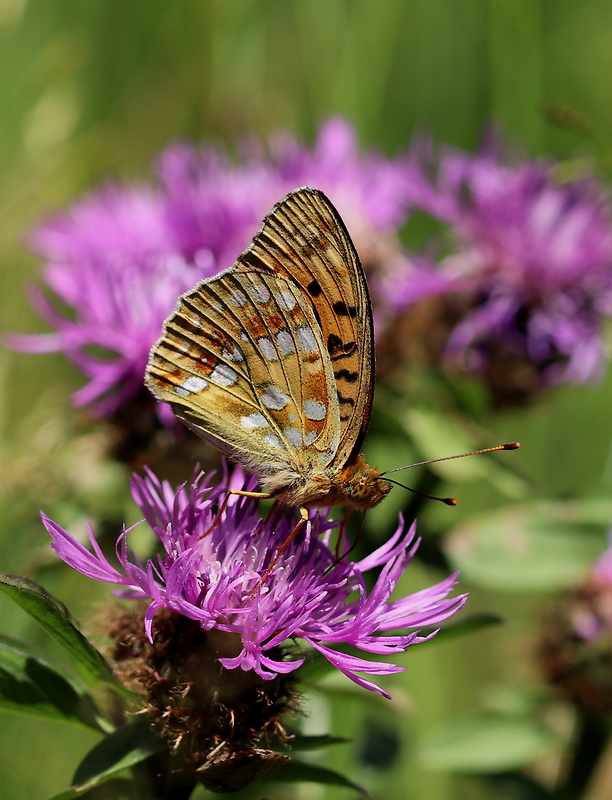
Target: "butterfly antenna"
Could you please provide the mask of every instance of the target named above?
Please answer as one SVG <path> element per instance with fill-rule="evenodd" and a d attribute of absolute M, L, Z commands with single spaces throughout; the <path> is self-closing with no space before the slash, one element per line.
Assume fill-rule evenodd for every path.
<path fill-rule="evenodd" d="M 428 460 L 385 471 L 380 475 L 384 476 L 402 470 L 424 465 L 466 457 L 474 455 L 498 451 L 505 450 L 514 450 L 520 447 L 520 442 L 510 442 L 498 446 L 482 449 L 461 454 L 433 459 Z"/>
<path fill-rule="evenodd" d="M 454 506 L 458 504 L 458 500 L 453 497 L 441 497 L 422 492 L 405 485 L 392 479 L 383 478 L 388 482 L 403 488 L 414 494 L 430 499 L 440 501 L 450 506 Z M 418 465 L 410 465 L 414 467 Z"/>
<path fill-rule="evenodd" d="M 440 501 L 451 506 L 455 506 L 458 502 L 456 498 L 452 497 L 443 498 L 419 491 L 396 481 L 383 476 L 385 476 L 391 473 L 414 467 L 471 456 L 479 454 L 505 450 L 514 450 L 520 447 L 520 442 L 510 442 L 504 444 L 457 455 L 432 459 L 385 471 L 380 475 L 388 482 L 401 487 L 415 494 L 426 498 Z"/>

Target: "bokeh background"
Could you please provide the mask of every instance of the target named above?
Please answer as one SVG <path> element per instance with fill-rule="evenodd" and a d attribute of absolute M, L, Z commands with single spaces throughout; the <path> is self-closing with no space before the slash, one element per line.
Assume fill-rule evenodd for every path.
<path fill-rule="evenodd" d="M 160 4 L 144 0 L 0 0 L 0 302 L 2 329 L 41 333 L 47 329 L 28 303 L 26 293 L 41 265 L 23 244 L 30 227 L 106 178 L 151 181 L 151 165 L 165 145 L 178 139 L 233 144 L 247 133 L 264 138 L 282 129 L 309 143 L 323 120 L 340 114 L 354 125 L 362 146 L 393 154 L 407 147 L 415 130 L 427 130 L 437 140 L 474 151 L 485 126 L 493 121 L 526 156 L 549 155 L 572 165 L 584 160 L 606 180 L 612 165 L 612 5 L 605 0 L 461 0 L 232 0 L 182 0 Z M 464 581 L 472 593 L 469 610 L 499 613 L 507 622 L 462 639 L 414 648 L 405 655 L 406 672 L 386 684 L 394 698 L 391 702 L 350 691 L 345 680 L 332 681 L 326 694 L 307 699 L 307 730 L 349 736 L 353 742 L 315 757 L 366 785 L 375 798 L 480 799 L 502 797 L 505 767 L 494 761 L 486 779 L 469 774 L 483 769 L 475 755 L 457 753 L 462 733 L 444 749 L 435 736 L 458 716 L 489 708 L 514 712 L 521 721 L 535 712 L 525 697 L 546 695 L 532 658 L 542 609 L 564 581 L 547 573 L 552 551 L 566 547 L 568 585 L 605 546 L 611 487 L 612 377 L 591 386 L 555 390 L 530 408 L 486 419 L 492 443 L 520 438 L 523 448 L 493 481 L 483 479 L 483 468 L 454 467 L 444 492 L 460 496 L 460 507 L 424 509 L 432 527 L 450 532 L 475 514 L 506 507 L 506 525 L 520 527 L 523 519 L 507 505 L 540 498 L 551 500 L 550 546 L 534 556 L 528 581 L 516 580 L 522 562 L 498 561 L 486 580 Z M 0 568 L 36 577 L 84 619 L 91 619 L 107 591 L 52 561 L 38 516 L 39 507 L 73 531 L 102 510 L 119 523 L 135 516 L 126 491 L 126 471 L 118 464 L 99 464 L 95 427 L 68 400 L 82 379 L 60 355 L 38 356 L 0 351 Z M 97 740 L 69 727 L 3 713 L 0 717 L 0 784 L 4 798 L 45 798 L 67 785 L 78 761 Z M 573 724 L 562 708 L 549 704 L 546 722 L 559 740 L 547 739 L 538 727 L 519 726 L 518 741 L 528 743 L 526 761 L 535 775 L 556 774 Z M 40 631 L 4 597 L 0 597 L 2 629 L 54 649 Z M 410 447 L 399 442 L 395 453 L 375 428 L 368 450 L 382 467 L 396 466 L 409 459 Z M 442 421 L 428 437 L 432 457 L 456 451 L 452 420 Z M 274 797 L 330 798 L 351 796 L 347 790 L 304 785 L 278 790 Z M 409 575 L 414 589 L 439 579 L 439 573 L 420 562 Z M 555 545 L 555 519 L 564 524 L 573 513 L 576 526 Z M 576 497 L 591 499 L 589 516 L 570 504 Z"/>

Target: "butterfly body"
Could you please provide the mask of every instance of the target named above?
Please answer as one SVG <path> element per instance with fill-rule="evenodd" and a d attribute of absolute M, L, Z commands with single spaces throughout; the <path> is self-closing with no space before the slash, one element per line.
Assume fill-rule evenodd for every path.
<path fill-rule="evenodd" d="M 262 488 L 272 496 L 292 506 L 303 508 L 328 507 L 341 505 L 363 510 L 376 506 L 387 495 L 391 488 L 390 484 L 385 481 L 378 470 L 368 465 L 364 456 L 361 452 L 354 461 L 337 472 L 323 471 L 308 474 L 282 473 L 261 479 Z"/>
<path fill-rule="evenodd" d="M 340 505 L 363 509 L 376 505 L 391 489 L 378 470 L 369 466 L 360 450 L 369 422 L 373 391 L 374 368 L 372 315 L 365 275 L 347 231 L 332 203 L 318 190 L 306 188 L 293 191 L 273 207 L 251 244 L 232 267 L 204 281 L 180 298 L 175 312 L 166 320 L 162 337 L 152 349 L 145 381 L 159 400 L 167 401 L 185 424 L 259 477 L 261 488 L 270 495 L 300 508 Z"/>

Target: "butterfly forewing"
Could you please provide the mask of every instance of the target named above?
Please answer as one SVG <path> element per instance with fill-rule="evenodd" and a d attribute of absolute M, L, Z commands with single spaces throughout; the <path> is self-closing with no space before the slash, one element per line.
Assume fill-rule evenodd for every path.
<path fill-rule="evenodd" d="M 332 369 L 311 307 L 297 285 L 280 276 L 254 271 L 238 273 L 230 268 L 213 279 L 204 281 L 182 298 L 176 311 L 165 324 L 164 335 L 152 352 L 148 368 L 148 382 L 158 397 L 171 403 L 178 416 L 197 432 L 260 474 L 284 470 L 303 472 L 313 468 L 323 468 L 332 460 L 339 443 L 339 414 Z"/>
<path fill-rule="evenodd" d="M 183 421 L 258 475 L 280 495 L 304 506 L 321 502 L 349 502 L 364 508 L 376 503 L 388 490 L 377 485 L 363 498 L 362 469 L 373 470 L 360 462 L 359 450 L 369 422 L 373 388 L 373 334 L 370 302 L 363 271 L 348 233 L 333 206 L 321 192 L 306 188 L 290 193 L 272 209 L 252 243 L 231 268 L 201 283 L 180 299 L 176 310 L 165 323 L 162 337 L 152 350 L 147 369 L 147 383 L 157 397 L 168 402 Z M 353 478 L 348 478 L 348 467 L 356 471 Z"/>
<path fill-rule="evenodd" d="M 349 235 L 336 210 L 320 191 L 304 188 L 291 193 L 277 204 L 265 219 L 262 228 L 232 269 L 264 271 L 283 276 L 299 285 L 313 307 L 333 369 L 340 416 L 340 441 L 334 461 L 336 465 L 343 464 L 358 453 L 369 423 L 373 390 L 373 330 L 370 300 L 363 270 Z"/>

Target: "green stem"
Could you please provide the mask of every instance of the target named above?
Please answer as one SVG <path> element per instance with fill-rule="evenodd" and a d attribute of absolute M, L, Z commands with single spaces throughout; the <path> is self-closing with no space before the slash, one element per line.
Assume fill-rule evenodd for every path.
<path fill-rule="evenodd" d="M 564 786 L 559 793 L 559 800 L 577 800 L 585 796 L 585 791 L 593 776 L 594 771 L 598 764 L 607 744 L 609 736 L 609 727 L 605 718 L 601 715 L 588 710 L 579 708 L 576 712 L 576 736 L 573 751 L 573 757 Z"/>

